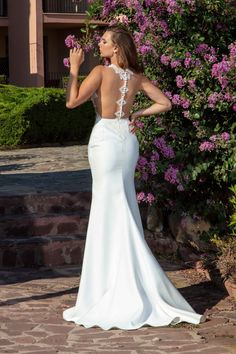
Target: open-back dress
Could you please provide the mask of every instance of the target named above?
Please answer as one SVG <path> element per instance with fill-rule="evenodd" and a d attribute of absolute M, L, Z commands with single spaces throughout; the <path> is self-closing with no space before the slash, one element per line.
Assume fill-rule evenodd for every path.
<path fill-rule="evenodd" d="M 76 305 L 63 311 L 63 318 L 67 321 L 72 321 L 87 328 L 97 326 L 105 330 L 116 328 L 128 330 L 136 329 L 146 325 L 157 327 L 182 322 L 197 324 L 205 320 L 205 316 L 197 313 L 183 297 L 165 273 L 152 253 L 145 240 L 134 184 L 134 174 L 139 155 L 139 145 L 136 135 L 129 130 L 129 118 L 124 117 L 123 107 L 126 103 L 125 98 L 128 91 L 128 82 L 133 74 L 131 70 L 125 70 L 111 63 L 110 67 L 120 76 L 122 84 L 120 88 L 120 97 L 117 103 L 116 118 L 105 119 L 97 113 L 96 120 L 90 136 L 88 147 L 88 156 L 91 169 L 93 182 L 92 189 L 92 200 L 83 259 L 82 269 Z"/>

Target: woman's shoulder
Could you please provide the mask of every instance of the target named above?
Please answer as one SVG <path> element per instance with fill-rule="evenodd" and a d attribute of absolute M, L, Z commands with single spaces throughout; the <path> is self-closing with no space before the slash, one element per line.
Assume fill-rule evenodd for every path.
<path fill-rule="evenodd" d="M 91 74 L 92 72 L 95 73 L 96 72 L 97 73 L 102 72 L 104 68 L 104 65 L 97 65 L 92 69 Z"/>
<path fill-rule="evenodd" d="M 154 87 L 154 85 L 150 79 L 143 73 L 141 73 L 139 77 L 140 78 L 140 82 L 141 86 L 149 85 L 153 85 Z"/>
<path fill-rule="evenodd" d="M 90 72 L 88 76 L 91 80 L 95 79 L 96 80 L 101 80 L 103 75 L 103 65 L 98 65 L 94 67 Z"/>

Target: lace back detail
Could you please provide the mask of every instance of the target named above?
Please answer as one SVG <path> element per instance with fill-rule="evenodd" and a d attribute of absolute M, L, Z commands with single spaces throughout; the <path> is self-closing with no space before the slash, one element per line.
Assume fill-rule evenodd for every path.
<path fill-rule="evenodd" d="M 117 112 L 115 112 L 115 116 L 119 119 L 121 119 L 125 114 L 123 111 L 123 107 L 126 103 L 125 98 L 125 96 L 128 91 L 128 81 L 133 73 L 131 70 L 127 69 L 123 69 L 113 64 L 110 64 L 109 67 L 113 69 L 120 77 L 120 79 L 124 81 L 124 82 L 123 86 L 119 89 L 121 93 L 121 98 L 118 100 L 116 102 L 119 108 Z"/>

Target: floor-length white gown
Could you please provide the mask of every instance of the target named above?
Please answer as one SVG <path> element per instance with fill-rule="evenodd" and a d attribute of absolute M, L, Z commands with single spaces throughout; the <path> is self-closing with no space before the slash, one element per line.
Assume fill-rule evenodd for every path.
<path fill-rule="evenodd" d="M 102 118 L 97 114 L 96 121 L 91 134 L 88 146 L 88 155 L 93 179 L 92 200 L 79 288 L 76 305 L 63 311 L 63 318 L 67 321 L 72 321 L 87 328 L 94 326 L 98 326 L 105 330 L 113 328 L 118 328 L 127 330 L 136 329 L 146 324 L 155 327 L 178 323 L 182 321 L 197 324 L 205 320 L 205 316 L 198 314 L 194 310 L 175 287 L 163 270 L 149 248 L 145 240 L 134 185 L 134 174 L 139 154 L 139 145 L 136 135 L 130 132 L 128 119 L 124 118 L 123 107 L 125 103 L 125 95 L 128 90 L 128 81 L 133 73 L 129 70 L 124 70 L 114 65 L 110 65 L 123 81 L 124 85 L 120 88 L 121 96 L 117 102 L 119 110 L 115 114 L 117 118 L 109 119 Z"/>

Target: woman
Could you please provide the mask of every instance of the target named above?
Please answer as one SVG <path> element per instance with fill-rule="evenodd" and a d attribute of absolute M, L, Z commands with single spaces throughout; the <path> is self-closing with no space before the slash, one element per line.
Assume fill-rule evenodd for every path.
<path fill-rule="evenodd" d="M 204 320 L 204 316 L 197 314 L 178 291 L 162 269 L 150 250 L 145 240 L 134 185 L 134 174 L 139 154 L 139 146 L 135 131 L 135 121 L 138 117 L 161 113 L 171 109 L 171 104 L 168 98 L 143 75 L 137 60 L 137 53 L 132 37 L 127 31 L 116 26 L 111 26 L 103 35 L 99 44 L 101 56 L 110 60 L 110 66 L 97 65 L 78 88 L 77 83 L 77 78 L 80 66 L 84 60 L 84 55 L 82 49 L 70 49 L 70 61 L 71 65 L 66 104 L 67 108 L 73 108 L 83 103 L 92 96 L 96 111 L 96 121 L 91 134 L 88 146 L 88 156 L 93 179 L 92 200 L 83 261 L 79 290 L 75 306 L 64 311 L 63 316 L 65 320 L 72 321 L 85 327 L 98 326 L 105 330 L 116 328 L 131 330 L 138 328 L 146 324 L 155 327 L 178 323 L 182 321 L 197 324 Z M 143 91 L 154 102 L 150 107 L 142 109 L 132 114 L 129 122 L 130 113 L 135 96 L 138 91 Z"/>

